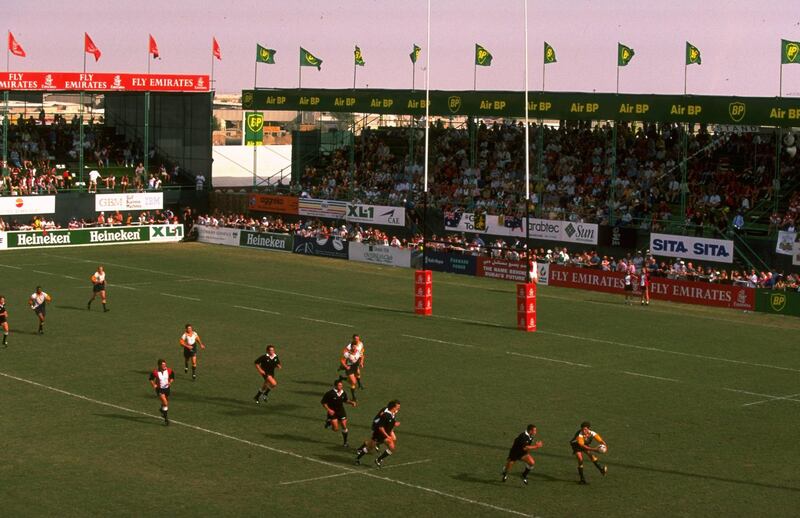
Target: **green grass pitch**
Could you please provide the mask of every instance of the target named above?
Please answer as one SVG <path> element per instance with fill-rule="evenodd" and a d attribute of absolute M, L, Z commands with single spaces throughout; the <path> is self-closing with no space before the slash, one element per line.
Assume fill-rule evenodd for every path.
<path fill-rule="evenodd" d="M 11 345 L 0 350 L 0 505 L 4 516 L 172 515 L 285 516 L 579 516 L 796 516 L 800 495 L 800 476 L 796 467 L 800 361 L 797 319 L 655 302 L 652 307 L 624 306 L 621 297 L 541 286 L 538 301 L 539 332 L 516 331 L 513 283 L 434 273 L 434 317 L 413 315 L 413 271 L 334 260 L 193 243 L 2 252 L 0 291 L 8 300 Z M 369 455 L 363 466 L 353 466 L 353 452 L 342 449 L 340 435 L 324 430 L 320 397 L 334 379 L 340 350 L 357 331 L 365 340 L 367 357 L 359 408 L 349 409 L 352 449 L 368 435 L 370 419 L 391 398 L 401 399 L 398 451 L 378 471 Z M 609 443 L 606 478 L 587 463 L 588 486 L 580 486 L 568 442 L 582 420 L 588 420 Z M 521 485 L 519 463 L 504 485 L 499 476 L 511 440 L 530 422 L 536 423 L 543 443 L 528 487 Z M 147 377 L 160 356 L 177 372 L 170 405 L 171 427 L 163 427 Z M 268 404 L 255 405 L 252 399 L 260 381 L 252 361 L 274 342 L 284 365 Z M 200 353 L 197 382 L 185 374 L 178 339 L 185 323 L 192 323 L 209 347 Z M 99 301 L 87 312 L 91 273 L 102 262 L 109 279 L 109 313 L 101 313 Z M 27 299 L 38 284 L 53 296 L 44 336 L 39 336 Z"/>

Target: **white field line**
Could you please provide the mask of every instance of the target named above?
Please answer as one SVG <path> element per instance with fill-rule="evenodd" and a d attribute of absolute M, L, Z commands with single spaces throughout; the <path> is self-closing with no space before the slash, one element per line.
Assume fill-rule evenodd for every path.
<path fill-rule="evenodd" d="M 430 488 L 397 480 L 367 472 L 350 468 L 344 466 L 258 443 L 227 434 L 180 421 L 172 420 L 170 422 L 174 424 L 257 448 L 317 464 L 336 468 L 348 473 L 352 472 L 368 477 L 415 489 L 465 503 L 519 516 L 531 517 L 532 515 L 480 501 L 471 499 Z M 1 376 L 88 402 L 134 414 L 160 420 L 160 417 L 140 411 L 98 400 L 26 379 L 0 372 Z"/>
<path fill-rule="evenodd" d="M 201 299 L 199 298 L 192 297 L 173 294 L 160 292 L 162 293 L 159 293 L 164 296 L 188 300 L 197 301 L 201 301 Z"/>
<path fill-rule="evenodd" d="M 358 471 L 349 472 L 339 473 L 294 481 L 280 482 L 279 485 L 290 485 L 321 480 L 351 475 L 359 475 L 365 473 Z M 411 465 L 430 462 L 432 459 L 425 459 L 423 460 L 415 461 L 392 465 L 384 466 L 380 469 L 384 470 Z"/>
<path fill-rule="evenodd" d="M 675 351 L 653 347 L 648 347 L 601 339 L 571 335 L 547 331 L 538 330 L 539 333 L 567 338 L 605 344 L 613 345 L 647 351 L 656 352 L 700 359 L 729 363 L 787 371 L 800 373 L 800 369 L 764 364 L 711 356 Z"/>
<path fill-rule="evenodd" d="M 273 311 L 256 308 L 237 305 L 233 305 L 232 307 L 245 310 L 258 312 L 271 314 L 276 315 L 281 315 L 281 313 Z"/>
<path fill-rule="evenodd" d="M 344 300 L 291 291 L 220 280 L 189 276 L 156 270 L 106 262 L 105 264 L 129 269 L 205 282 L 222 284 L 284 294 L 340 304 L 345 304 L 353 306 L 392 311 L 397 311 L 398 308 L 362 303 L 349 300 Z M 713 361 L 800 373 L 800 369 L 730 359 L 689 353 L 636 345 L 613 341 L 546 331 L 538 329 L 538 333 L 591 342 L 662 353 Z M 502 328 L 507 328 L 508 325 L 470 319 L 439 315 L 432 315 L 436 318 L 473 323 Z M 97 260 L 81 260 L 90 263 L 97 263 Z M 48 254 L 54 257 L 60 257 L 55 255 Z"/>
<path fill-rule="evenodd" d="M 18 270 L 23 270 L 23 268 L 21 267 L 0 264 L 0 268 L 1 267 Z"/>
<path fill-rule="evenodd" d="M 584 364 L 555 359 L 532 355 L 519 353 L 515 352 L 508 352 L 507 350 L 506 354 L 514 356 L 529 358 L 534 359 L 551 362 L 559 363 L 574 366 L 586 368 L 591 368 L 591 365 Z"/>
<path fill-rule="evenodd" d="M 769 399 L 747 403 L 741 406 L 750 406 L 764 403 L 769 402 L 781 400 L 796 401 L 796 397 L 800 396 L 800 392 L 796 394 L 793 394 L 785 396 L 779 397 L 774 397 Z"/>
<path fill-rule="evenodd" d="M 402 334 L 401 336 L 415 339 L 430 342 L 451 345 L 467 348 L 475 348 L 475 345 L 446 341 L 435 339 L 423 337 L 412 335 Z"/>
<path fill-rule="evenodd" d="M 138 291 L 138 289 L 137 288 L 125 285 L 121 285 L 109 284 L 109 286 L 117 288 L 125 289 L 129 290 Z"/>
<path fill-rule="evenodd" d="M 669 378 L 650 375 L 639 373 L 632 372 L 628 371 L 618 371 L 628 375 L 640 377 L 659 380 L 665 381 L 672 382 L 680 383 L 680 380 Z"/>
<path fill-rule="evenodd" d="M 321 323 L 346 327 L 354 328 L 356 326 L 349 324 L 336 322 L 306 317 L 299 317 L 300 319 L 314 322 Z"/>
<path fill-rule="evenodd" d="M 82 280 L 72 276 L 61 274 L 55 273 L 38 270 L 31 270 L 32 272 L 41 274 L 66 278 L 72 280 Z"/>
<path fill-rule="evenodd" d="M 766 399 L 754 402 L 750 404 L 767 402 L 777 400 L 783 400 L 787 401 L 800 402 L 800 399 L 794 399 L 794 396 L 779 396 L 767 394 L 753 392 L 744 390 L 722 387 L 722 390 L 743 394 L 761 397 Z M 746 404 L 742 406 L 749 406 Z"/>

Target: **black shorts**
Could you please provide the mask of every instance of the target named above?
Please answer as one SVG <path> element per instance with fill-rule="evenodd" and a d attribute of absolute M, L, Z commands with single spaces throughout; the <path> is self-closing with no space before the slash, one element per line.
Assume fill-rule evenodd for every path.
<path fill-rule="evenodd" d="M 7 318 L 4 316 L 0 316 L 0 324 L 6 323 L 7 322 Z"/>
<path fill-rule="evenodd" d="M 157 395 L 161 395 L 162 394 L 168 397 L 170 396 L 170 387 L 166 387 L 168 388 L 156 388 L 155 390 Z"/>
<path fill-rule="evenodd" d="M 360 368 L 359 364 L 354 364 L 356 365 L 351 365 L 346 367 L 345 371 L 347 375 L 358 375 L 359 373 L 359 368 Z"/>
<path fill-rule="evenodd" d="M 93 293 L 98 293 L 105 290 L 106 289 L 105 284 L 94 284 L 93 287 Z"/>
<path fill-rule="evenodd" d="M 579 445 L 576 443 L 570 443 L 571 448 L 573 453 L 579 453 L 577 452 L 587 453 L 591 453 L 589 452 L 588 452 Z"/>
<path fill-rule="evenodd" d="M 42 305 L 38 306 L 39 307 L 34 308 L 35 313 L 39 315 L 45 316 L 46 314 L 46 306 Z"/>
<path fill-rule="evenodd" d="M 631 284 L 627 284 L 626 286 L 625 284 L 624 290 L 627 292 L 633 291 L 633 285 Z"/>
<path fill-rule="evenodd" d="M 197 348 L 195 347 L 191 349 L 188 349 L 184 347 L 183 350 L 183 355 L 185 359 L 189 359 L 197 355 Z"/>
<path fill-rule="evenodd" d="M 528 452 L 514 449 L 513 448 L 509 451 L 508 455 L 507 460 L 512 461 L 518 461 L 528 454 Z"/>
<path fill-rule="evenodd" d="M 381 432 L 377 431 L 373 431 L 372 436 L 372 441 L 374 441 L 378 445 L 383 443 L 386 439 L 386 438 Z"/>
<path fill-rule="evenodd" d="M 347 419 L 347 415 L 345 410 L 343 409 L 340 411 L 335 411 L 334 415 L 327 415 L 327 418 L 331 420 L 338 420 L 342 421 Z"/>

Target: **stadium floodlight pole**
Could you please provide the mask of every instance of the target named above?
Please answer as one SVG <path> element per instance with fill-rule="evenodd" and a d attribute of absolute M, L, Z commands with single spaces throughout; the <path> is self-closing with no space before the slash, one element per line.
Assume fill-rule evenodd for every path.
<path fill-rule="evenodd" d="M 424 196 L 423 207 L 423 259 L 422 270 L 426 269 L 427 245 L 426 241 L 427 225 L 428 197 L 429 152 L 430 107 L 430 60 L 431 48 L 430 43 L 431 9 L 431 0 L 427 0 L 427 26 L 425 82 L 425 141 L 424 164 L 424 177 L 423 192 Z"/>
<path fill-rule="evenodd" d="M 524 4 L 524 94 L 525 148 L 524 152 L 525 158 L 525 205 L 526 249 L 526 283 L 531 283 L 530 260 L 530 196 L 530 154 L 529 131 L 529 91 L 528 48 L 528 0 L 523 0 Z M 543 79 L 543 91 L 544 89 L 544 77 Z"/>

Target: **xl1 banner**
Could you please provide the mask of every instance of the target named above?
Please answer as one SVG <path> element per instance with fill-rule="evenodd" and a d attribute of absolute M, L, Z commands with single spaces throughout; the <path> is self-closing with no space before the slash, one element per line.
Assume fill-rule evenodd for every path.
<path fill-rule="evenodd" d="M 405 209 L 401 207 L 370 205 L 356 204 L 347 204 L 347 210 L 346 221 L 351 222 L 380 225 L 397 226 L 405 226 Z"/>
<path fill-rule="evenodd" d="M 10 196 L 0 197 L 0 215 L 10 216 L 17 215 L 31 215 L 54 214 L 56 211 L 56 196 L 52 195 L 48 196 Z"/>
<path fill-rule="evenodd" d="M 654 233 L 652 233 L 650 239 L 650 250 L 653 255 L 675 257 L 694 260 L 727 263 L 732 263 L 734 255 L 734 245 L 732 240 L 726 240 Z"/>

